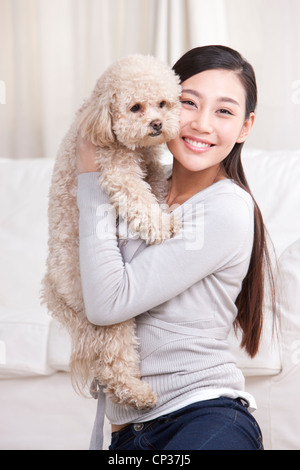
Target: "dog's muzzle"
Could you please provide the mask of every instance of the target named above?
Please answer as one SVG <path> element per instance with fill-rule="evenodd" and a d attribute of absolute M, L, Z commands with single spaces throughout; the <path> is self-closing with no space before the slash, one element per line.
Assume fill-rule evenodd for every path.
<path fill-rule="evenodd" d="M 150 127 L 155 131 L 149 134 L 152 138 L 153 137 L 161 135 L 162 131 L 162 122 L 158 120 L 155 120 L 150 123 Z"/>

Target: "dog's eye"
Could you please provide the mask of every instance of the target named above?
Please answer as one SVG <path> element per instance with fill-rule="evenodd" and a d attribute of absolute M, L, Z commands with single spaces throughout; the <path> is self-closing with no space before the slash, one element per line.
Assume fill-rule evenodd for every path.
<path fill-rule="evenodd" d="M 131 112 L 136 113 L 140 111 L 142 110 L 140 109 L 142 109 L 140 104 L 135 104 L 130 110 Z"/>
<path fill-rule="evenodd" d="M 159 105 L 161 109 L 162 108 L 166 106 L 166 101 L 161 101 Z"/>

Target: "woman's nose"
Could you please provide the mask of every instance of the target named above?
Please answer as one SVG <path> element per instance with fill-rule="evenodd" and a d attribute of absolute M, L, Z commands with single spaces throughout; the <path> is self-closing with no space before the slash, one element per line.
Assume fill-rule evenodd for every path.
<path fill-rule="evenodd" d="M 192 123 L 192 128 L 202 133 L 211 133 L 213 130 L 213 126 L 211 114 L 205 111 L 200 111 L 194 119 Z"/>

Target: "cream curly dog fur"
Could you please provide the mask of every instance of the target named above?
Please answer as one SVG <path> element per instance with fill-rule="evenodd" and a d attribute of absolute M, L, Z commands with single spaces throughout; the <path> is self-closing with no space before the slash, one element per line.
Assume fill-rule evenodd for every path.
<path fill-rule="evenodd" d="M 159 243 L 172 236 L 179 228 L 180 224 L 169 214 L 160 210 L 159 202 L 164 202 L 166 183 L 159 159 L 161 144 L 175 137 L 179 131 L 180 97 L 181 89 L 178 78 L 169 67 L 151 56 L 132 55 L 122 59 L 108 68 L 98 81 L 92 94 L 77 113 L 74 123 L 62 142 L 54 167 L 49 197 L 49 251 L 46 276 L 43 281 L 42 297 L 49 310 L 69 331 L 72 339 L 72 348 L 70 367 L 74 386 L 82 392 L 95 379 L 115 403 L 129 405 L 139 409 L 146 409 L 155 406 L 156 396 L 145 381 L 140 380 L 138 348 L 134 319 L 108 327 L 96 326 L 88 322 L 85 314 L 80 279 L 78 245 L 78 210 L 76 200 L 77 179 L 76 162 L 76 146 L 78 132 L 97 146 L 97 165 L 101 173 L 99 184 L 109 197 L 110 201 L 131 232 L 138 232 L 147 243 Z"/>

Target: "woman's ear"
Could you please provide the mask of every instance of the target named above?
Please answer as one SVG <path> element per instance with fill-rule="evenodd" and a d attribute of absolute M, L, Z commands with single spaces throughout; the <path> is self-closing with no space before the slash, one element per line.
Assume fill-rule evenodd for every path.
<path fill-rule="evenodd" d="M 110 105 L 109 93 L 105 93 L 104 87 L 100 85 L 99 81 L 90 99 L 82 108 L 79 113 L 77 123 L 79 131 L 83 137 L 90 141 L 95 145 L 101 147 L 109 145 L 115 141 L 115 136 L 112 129 L 112 119 Z"/>
<path fill-rule="evenodd" d="M 239 137 L 237 141 L 237 143 L 241 143 L 245 142 L 251 131 L 254 124 L 255 119 L 255 115 L 252 111 L 249 116 L 245 122 L 243 126 Z"/>

